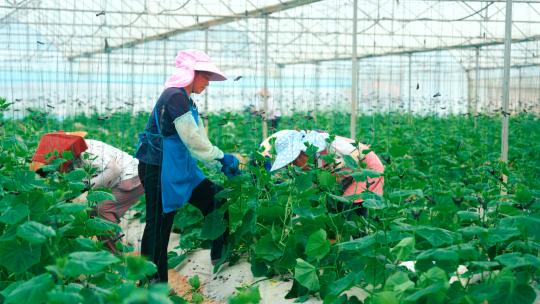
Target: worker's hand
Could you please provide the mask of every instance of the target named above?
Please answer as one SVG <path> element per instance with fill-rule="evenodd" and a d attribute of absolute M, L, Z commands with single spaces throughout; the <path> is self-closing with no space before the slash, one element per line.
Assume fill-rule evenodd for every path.
<path fill-rule="evenodd" d="M 271 159 L 267 156 L 265 156 L 264 165 L 265 170 L 268 172 L 270 172 L 271 168 L 272 168 L 272 164 Z"/>
<path fill-rule="evenodd" d="M 237 170 L 239 165 L 239 161 L 234 155 L 230 154 L 224 154 L 224 156 L 223 158 L 218 160 L 222 165 L 224 167 L 229 167 Z"/>
<path fill-rule="evenodd" d="M 239 174 L 239 161 L 234 155 L 228 154 L 224 154 L 224 157 L 218 161 L 222 164 L 222 166 L 221 171 L 229 178 L 233 177 Z"/>

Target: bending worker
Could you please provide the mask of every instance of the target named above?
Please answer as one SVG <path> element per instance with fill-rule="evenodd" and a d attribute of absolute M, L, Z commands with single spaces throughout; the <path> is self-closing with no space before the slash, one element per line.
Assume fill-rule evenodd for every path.
<path fill-rule="evenodd" d="M 66 172 L 74 168 L 81 168 L 85 166 L 90 166 L 95 169 L 88 186 L 92 188 L 98 188 L 102 187 L 111 188 L 115 201 L 107 200 L 97 203 L 92 212 L 102 218 L 117 224 L 128 209 L 138 201 L 144 191 L 137 173 L 138 161 L 126 152 L 98 140 L 84 139 L 86 132 L 59 132 L 46 133 L 41 138 L 31 163 L 30 168 L 45 176 L 43 166 L 52 162 L 56 156 L 46 157 L 56 151 L 60 154 L 69 150 L 73 155 L 73 161 L 67 161 L 60 165 L 60 171 Z M 105 237 L 105 244 L 110 251 L 116 252 L 115 243 L 118 237 Z M 87 191 L 72 201 L 76 202 L 86 202 Z"/>
<path fill-rule="evenodd" d="M 205 216 L 221 206 L 222 202 L 215 199 L 215 194 L 222 189 L 205 177 L 197 165 L 198 160 L 211 166 L 222 165 L 221 169 L 227 176 L 234 175 L 238 168 L 238 160 L 230 154 L 225 154 L 208 139 L 196 105 L 191 98 L 191 94 L 201 94 L 212 81 L 223 81 L 227 78 L 211 61 L 207 54 L 198 50 L 183 50 L 176 55 L 176 71 L 165 81 L 165 88 L 152 110 L 144 132 L 139 135 L 139 145 L 135 156 L 139 159 L 139 175 L 144 186 L 146 199 L 146 224 L 142 238 L 141 253 L 155 263 L 158 270 L 150 282 L 167 282 L 167 248 L 174 217 L 178 209 L 188 202 L 198 208 Z M 221 258 L 227 231 L 213 242 L 211 249 L 211 258 L 213 262 Z"/>
<path fill-rule="evenodd" d="M 271 138 L 275 138 L 275 159 L 269 171 L 275 171 L 284 167 L 291 163 L 304 169 L 309 170 L 308 162 L 307 147 L 305 143 L 315 146 L 317 149 L 317 156 L 316 163 L 317 167 L 328 169 L 336 175 L 338 180 L 343 187 L 343 196 L 349 196 L 361 193 L 368 190 L 377 194 L 383 195 L 384 176 L 381 176 L 372 178 L 368 176 L 367 181 L 356 181 L 350 176 L 345 173 L 351 169 L 346 167 L 343 158 L 345 155 L 349 155 L 357 162 L 362 162 L 366 165 L 366 169 L 374 170 L 380 173 L 384 173 L 384 166 L 376 154 L 372 151 L 364 155 L 363 151 L 369 150 L 369 146 L 360 143 L 356 148 L 353 140 L 345 137 L 335 136 L 334 140 L 330 143 L 326 140 L 330 137 L 328 133 L 316 131 L 308 131 L 282 130 L 275 133 L 265 140 L 261 145 L 264 149 L 262 154 L 270 158 L 272 149 L 270 142 Z M 322 159 L 318 157 L 330 153 L 335 155 L 334 164 L 326 164 Z M 361 215 L 366 215 L 366 209 L 363 207 L 355 210 Z M 360 197 L 353 201 L 360 204 L 363 200 Z"/>

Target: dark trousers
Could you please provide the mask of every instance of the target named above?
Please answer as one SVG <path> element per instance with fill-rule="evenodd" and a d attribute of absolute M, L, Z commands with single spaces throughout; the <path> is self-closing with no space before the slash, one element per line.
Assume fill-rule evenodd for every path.
<path fill-rule="evenodd" d="M 138 172 L 145 191 L 146 203 L 146 224 L 143 235 L 141 245 L 141 254 L 145 256 L 157 266 L 157 272 L 150 280 L 160 282 L 168 282 L 168 274 L 167 249 L 176 211 L 168 213 L 163 213 L 162 205 L 161 186 L 160 175 L 161 177 L 161 167 L 140 162 L 138 168 Z M 224 203 L 215 199 L 215 194 L 222 190 L 220 186 L 213 184 L 210 180 L 205 179 L 194 189 L 190 198 L 189 203 L 198 208 L 205 217 Z M 212 242 L 211 255 L 211 259 L 214 260 L 221 258 L 223 247 L 228 230 L 220 237 Z"/>

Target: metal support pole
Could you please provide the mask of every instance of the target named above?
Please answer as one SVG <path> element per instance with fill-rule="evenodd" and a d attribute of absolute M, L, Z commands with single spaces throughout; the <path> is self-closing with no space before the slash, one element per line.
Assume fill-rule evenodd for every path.
<path fill-rule="evenodd" d="M 468 70 L 467 72 L 466 70 L 467 88 L 467 106 L 466 110 L 467 114 L 471 114 L 472 112 L 472 106 L 474 98 L 474 89 L 472 77 L 472 70 Z"/>
<path fill-rule="evenodd" d="M 479 64 L 480 48 L 476 48 L 475 53 L 476 60 L 475 61 L 475 91 L 473 107 L 474 125 L 475 130 L 477 127 L 477 118 L 479 99 L 479 80 L 480 68 Z"/>
<path fill-rule="evenodd" d="M 284 98 L 283 87 L 283 80 L 282 73 L 284 66 L 282 65 L 277 65 L 277 73 L 279 89 L 279 100 L 280 98 L 279 105 L 278 105 L 282 111 L 283 113 L 284 111 L 283 102 Z"/>
<path fill-rule="evenodd" d="M 408 114 L 411 115 L 412 94 L 412 53 L 409 53 L 408 56 Z"/>
<path fill-rule="evenodd" d="M 130 70 L 131 80 L 130 87 L 131 85 L 131 101 L 130 99 L 132 110 L 132 114 L 135 114 L 135 86 L 134 82 L 135 78 L 135 73 L 134 69 L 135 63 L 134 48 L 131 48 L 130 50 L 131 62 Z"/>
<path fill-rule="evenodd" d="M 208 120 L 209 112 L 209 106 L 208 102 L 209 88 L 206 88 L 204 98 L 204 105 L 205 116 L 204 120 L 205 130 L 206 134 L 208 134 L 209 126 L 209 118 Z M 208 53 L 208 28 L 206 28 L 205 33 L 205 52 Z"/>
<path fill-rule="evenodd" d="M 107 51 L 107 93 L 107 104 L 110 109 L 111 107 L 111 102 L 112 104 L 111 95 L 111 65 L 110 60 L 111 52 L 109 51 Z"/>
<path fill-rule="evenodd" d="M 353 9 L 353 30 L 352 53 L 352 75 L 351 98 L 351 106 L 350 133 L 350 137 L 354 140 L 356 140 L 356 130 L 357 108 L 357 98 L 358 76 L 358 71 L 357 48 L 357 28 L 358 18 L 357 14 L 358 6 L 358 0 L 354 0 Z"/>
<path fill-rule="evenodd" d="M 538 76 L 539 81 L 538 96 L 538 102 L 536 106 L 534 106 L 534 103 L 533 106 L 534 108 L 531 109 L 537 114 L 540 114 L 540 109 L 538 108 L 540 105 L 540 73 Z M 539 68 L 539 73 L 540 71 L 540 66 Z"/>
<path fill-rule="evenodd" d="M 268 57 L 268 37 L 269 29 L 268 16 L 266 13 L 265 18 L 265 34 L 264 39 L 265 43 L 264 48 L 264 84 L 263 88 L 265 93 L 263 97 L 264 103 L 264 112 L 262 115 L 262 136 L 264 141 L 268 136 L 268 128 L 267 124 L 268 110 Z"/>
<path fill-rule="evenodd" d="M 509 119 L 508 115 L 509 101 L 509 92 L 510 72 L 511 50 L 512 24 L 512 0 L 507 0 L 506 3 L 505 32 L 505 39 L 504 62 L 503 84 L 502 117 L 501 144 L 501 160 L 506 163 L 508 160 L 508 141 Z M 507 183 L 507 176 L 503 174 L 503 182 Z"/>
<path fill-rule="evenodd" d="M 522 106 L 522 67 L 518 68 L 518 96 L 517 100 L 518 106 L 517 111 L 521 110 Z"/>
<path fill-rule="evenodd" d="M 163 79 L 166 80 L 168 75 L 167 74 L 167 65 L 168 61 L 167 58 L 167 49 L 166 47 L 167 43 L 167 39 L 163 39 Z"/>
<path fill-rule="evenodd" d="M 73 60 L 68 60 L 68 66 L 69 72 L 68 70 L 69 84 L 70 82 L 69 88 L 69 92 L 68 97 L 69 99 L 67 103 L 65 104 L 70 104 L 73 102 L 74 88 L 73 69 Z"/>
<path fill-rule="evenodd" d="M 314 94 L 315 94 L 314 98 L 315 102 L 315 112 L 313 116 L 314 118 L 314 122 L 317 123 L 317 116 L 319 112 L 319 109 L 321 100 L 320 95 L 321 95 L 320 88 L 320 79 L 321 75 L 320 68 L 320 63 L 316 63 L 315 68 L 315 90 Z"/>

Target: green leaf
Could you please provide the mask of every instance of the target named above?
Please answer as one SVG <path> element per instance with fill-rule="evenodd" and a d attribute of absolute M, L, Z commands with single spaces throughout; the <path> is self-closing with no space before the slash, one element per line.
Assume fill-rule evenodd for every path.
<path fill-rule="evenodd" d="M 201 234 L 201 238 L 210 240 L 214 240 L 221 236 L 225 232 L 226 228 L 226 224 L 224 219 L 224 215 L 223 211 L 219 210 L 215 210 L 206 216 L 202 229 Z"/>
<path fill-rule="evenodd" d="M 508 217 L 501 219 L 499 226 L 506 228 L 518 228 L 522 235 L 526 235 L 533 238 L 535 240 L 540 240 L 540 219 L 536 217 L 532 216 L 511 216 L 513 217 Z"/>
<path fill-rule="evenodd" d="M 200 280 L 198 276 L 199 275 L 196 275 L 188 279 L 188 281 L 190 285 L 193 289 L 198 290 L 200 287 Z"/>
<path fill-rule="evenodd" d="M 86 184 L 82 182 L 69 182 L 69 191 L 70 189 L 73 193 L 73 196 L 81 192 L 86 188 Z"/>
<path fill-rule="evenodd" d="M 116 199 L 113 194 L 108 192 L 102 191 L 90 191 L 87 197 L 87 201 L 91 203 L 98 203 L 100 202 L 109 200 L 116 201 Z"/>
<path fill-rule="evenodd" d="M 79 293 L 71 291 L 53 290 L 48 293 L 47 292 L 48 303 L 63 303 L 67 304 L 74 303 L 83 303 L 84 299 Z"/>
<path fill-rule="evenodd" d="M 393 254 L 396 255 L 396 260 L 403 261 L 401 260 L 406 260 L 410 255 L 414 249 L 415 241 L 416 240 L 412 237 L 407 237 L 403 239 L 389 251 Z"/>
<path fill-rule="evenodd" d="M 127 278 L 133 280 L 141 280 L 148 276 L 154 274 L 157 270 L 156 265 L 142 257 L 143 256 L 125 256 L 125 262 L 128 270 L 127 274 Z"/>
<path fill-rule="evenodd" d="M 512 228 L 497 227 L 493 228 L 489 228 L 488 231 L 486 242 L 488 246 L 492 246 L 498 243 L 504 242 L 521 235 L 521 232 L 516 228 Z"/>
<path fill-rule="evenodd" d="M 21 284 L 8 295 L 4 303 L 8 304 L 12 303 L 16 304 L 25 303 L 29 304 L 36 303 L 43 303 L 46 296 L 47 292 L 52 289 L 54 285 L 51 274 L 46 273 L 35 277 Z"/>
<path fill-rule="evenodd" d="M 354 180 L 358 182 L 361 181 L 367 181 L 368 178 L 376 178 L 382 176 L 382 173 L 374 170 L 366 169 L 362 169 L 362 170 L 351 173 L 350 176 L 353 177 Z"/>
<path fill-rule="evenodd" d="M 167 260 L 169 269 L 171 269 L 175 268 L 179 265 L 186 259 L 187 255 L 186 253 L 178 255 L 176 252 L 173 252 L 173 256 L 169 255 Z"/>
<path fill-rule="evenodd" d="M 374 244 L 375 244 L 375 236 L 373 235 L 369 235 L 364 237 L 350 241 L 337 244 L 342 250 L 347 251 L 361 251 L 366 249 Z"/>
<path fill-rule="evenodd" d="M 0 293 L 3 297 L 3 299 L 7 298 L 12 291 L 22 284 L 26 282 L 24 281 L 17 281 L 10 283 L 7 287 L 0 292 Z"/>
<path fill-rule="evenodd" d="M 68 173 L 64 174 L 64 178 L 69 181 L 72 182 L 79 182 L 83 180 L 83 179 L 87 177 L 87 175 L 84 169 L 78 168 L 74 170 L 73 170 Z"/>
<path fill-rule="evenodd" d="M 13 205 L 17 197 L 16 195 L 10 194 L 5 196 L 1 199 L 0 200 L 0 210 L 4 210 Z"/>
<path fill-rule="evenodd" d="M 358 280 L 360 276 L 361 278 L 361 274 L 353 272 L 351 272 L 344 277 L 332 283 L 330 287 L 329 294 L 329 295 L 334 296 L 338 296 L 343 292 L 351 288 Z"/>
<path fill-rule="evenodd" d="M 343 158 L 346 167 L 353 170 L 358 169 L 358 164 L 357 162 L 352 156 L 348 155 L 344 155 Z"/>
<path fill-rule="evenodd" d="M 67 151 L 62 151 L 61 155 L 63 159 L 68 160 L 73 160 L 74 156 L 72 151 L 66 150 Z"/>
<path fill-rule="evenodd" d="M 20 192 L 31 191 L 36 188 L 45 186 L 41 180 L 36 179 L 36 173 L 32 171 L 15 171 L 13 177 L 7 181 L 7 183 L 3 186 L 9 190 Z"/>
<path fill-rule="evenodd" d="M 467 211 L 459 211 L 456 213 L 461 222 L 462 221 L 478 221 L 480 218 L 479 214 L 477 212 Z"/>
<path fill-rule="evenodd" d="M 384 284 L 384 289 L 389 291 L 393 291 L 397 292 L 398 296 L 399 296 L 406 291 L 411 289 L 414 288 L 415 284 L 411 281 L 406 273 L 398 271 L 391 275 L 386 281 L 385 286 Z"/>
<path fill-rule="evenodd" d="M 495 257 L 495 261 L 496 260 L 510 269 L 526 266 L 531 266 L 536 268 L 540 268 L 540 259 L 534 255 L 515 252 L 516 253 L 511 253 L 505 254 Z"/>
<path fill-rule="evenodd" d="M 122 304 L 138 304 L 142 303 L 163 304 L 183 303 L 187 303 L 180 297 L 174 297 L 170 299 L 167 297 L 169 290 L 167 284 L 153 284 L 148 288 L 136 288 L 132 285 L 123 285 L 126 287 L 121 290 L 120 298 Z M 105 303 L 104 299 L 99 303 Z"/>
<path fill-rule="evenodd" d="M 444 298 L 446 291 L 451 285 L 447 282 L 439 282 L 431 284 L 427 287 L 423 288 L 404 299 L 408 302 L 413 302 L 417 303 L 421 299 L 427 296 L 430 296 L 430 303 L 444 303 L 441 301 L 437 301 L 436 299 Z"/>
<path fill-rule="evenodd" d="M 99 242 L 100 241 L 90 239 L 88 238 L 78 238 L 74 240 L 76 244 L 75 248 L 79 248 L 75 251 L 94 251 L 98 249 L 99 247 L 97 242 Z"/>
<path fill-rule="evenodd" d="M 380 210 L 388 207 L 383 197 L 376 194 L 374 193 L 364 192 L 359 196 L 364 200 L 362 206 L 368 209 L 376 210 Z"/>
<path fill-rule="evenodd" d="M 67 263 L 63 271 L 69 276 L 76 277 L 82 274 L 93 275 L 91 274 L 96 274 L 101 271 L 105 268 L 120 261 L 120 260 L 110 253 L 105 251 L 100 251 L 98 252 L 76 252 L 69 254 Z"/>
<path fill-rule="evenodd" d="M 36 245 L 29 244 L 25 242 L 15 241 L 10 241 L 8 242 L 3 242 L 0 247 L 0 265 L 1 265 L 8 269 L 8 271 L 19 274 L 24 272 L 34 265 L 40 262 L 41 254 L 41 247 Z"/>
<path fill-rule="evenodd" d="M 486 228 L 478 226 L 468 226 L 470 227 L 465 227 L 457 230 L 463 235 L 463 236 L 471 238 L 476 236 L 483 237 L 486 235 L 487 235 L 488 230 Z"/>
<path fill-rule="evenodd" d="M 536 292 L 530 285 L 527 278 L 527 282 L 519 282 L 518 275 L 509 268 L 507 267 L 500 271 L 495 280 L 496 290 L 497 292 L 489 295 L 488 301 L 489 303 L 502 304 L 535 303 L 536 296 Z"/>
<path fill-rule="evenodd" d="M 56 205 L 55 204 L 55 208 L 59 209 L 61 213 L 66 214 L 77 214 L 88 209 L 88 206 L 84 204 L 70 203 L 60 203 Z"/>
<path fill-rule="evenodd" d="M 347 204 L 352 204 L 353 200 L 347 197 L 339 196 L 328 193 L 328 196 L 334 199 L 339 202 Z"/>
<path fill-rule="evenodd" d="M 101 218 L 91 218 L 93 219 L 86 220 L 86 226 L 90 231 L 91 233 L 95 233 L 101 235 L 105 233 L 113 232 L 117 232 L 121 230 L 121 228 L 116 224 L 112 222 L 105 220 Z"/>
<path fill-rule="evenodd" d="M 29 215 L 29 210 L 27 205 L 23 204 L 19 204 L 13 207 L 10 207 L 4 211 L 0 217 L 0 222 L 3 223 L 12 225 L 16 224 L 25 218 Z"/>
<path fill-rule="evenodd" d="M 202 221 L 204 217 L 198 209 L 190 204 L 186 204 L 181 210 L 181 212 L 177 212 L 174 220 L 174 224 L 182 229 L 186 229 L 186 228 L 197 224 Z"/>
<path fill-rule="evenodd" d="M 332 189 L 336 184 L 336 178 L 334 175 L 327 171 L 321 171 L 317 173 L 317 174 L 320 186 L 327 189 Z"/>
<path fill-rule="evenodd" d="M 396 198 L 409 197 L 413 195 L 417 197 L 422 197 L 424 196 L 423 191 L 419 189 L 414 189 L 416 190 L 398 190 L 393 192 L 389 194 L 389 198 L 393 199 Z"/>
<path fill-rule="evenodd" d="M 425 286 L 432 283 L 439 282 L 443 282 L 447 283 L 448 279 L 447 273 L 442 269 L 438 267 L 432 267 L 426 272 L 421 275 L 419 282 L 420 285 Z"/>
<path fill-rule="evenodd" d="M 38 222 L 32 221 L 28 221 L 22 225 L 17 228 L 17 236 L 33 244 L 40 244 L 46 242 L 47 238 L 50 238 L 56 236 L 56 232 L 52 227 L 44 225 Z"/>
<path fill-rule="evenodd" d="M 397 293 L 390 291 L 381 291 L 383 292 L 378 292 L 371 295 L 369 298 L 371 304 L 399 304 L 400 302 L 397 297 Z"/>
<path fill-rule="evenodd" d="M 520 203 L 525 204 L 530 203 L 533 198 L 533 196 L 528 187 L 522 184 L 518 184 L 516 187 L 515 198 L 516 201 Z"/>
<path fill-rule="evenodd" d="M 204 300 L 204 299 L 203 295 L 197 292 L 193 292 L 191 296 L 191 302 L 194 304 L 199 304 L 203 302 Z"/>
<path fill-rule="evenodd" d="M 312 265 L 302 259 L 297 258 L 297 263 L 294 272 L 295 272 L 294 277 L 300 284 L 306 288 L 311 291 L 318 291 L 320 287 L 316 268 Z"/>
<path fill-rule="evenodd" d="M 270 262 L 276 260 L 282 256 L 283 252 L 275 243 L 270 234 L 267 234 L 260 238 L 255 245 L 255 254 L 259 257 Z"/>
<path fill-rule="evenodd" d="M 535 301 L 537 297 L 535 290 L 529 285 L 523 284 L 518 284 L 514 286 L 515 283 L 511 283 L 504 286 L 504 287 L 499 289 L 499 293 L 488 302 L 491 304 L 513 304 L 532 303 L 536 303 Z M 509 284 L 511 287 L 509 288 Z"/>
<path fill-rule="evenodd" d="M 425 239 L 434 247 L 438 247 L 444 245 L 450 245 L 454 242 L 455 238 L 454 233 L 450 231 L 441 228 L 424 226 L 416 229 L 415 234 L 420 236 Z"/>
<path fill-rule="evenodd" d="M 428 269 L 433 269 L 434 264 L 439 267 L 449 272 L 453 271 L 458 267 L 459 256 L 457 252 L 453 250 L 441 248 L 426 250 L 420 253 L 417 257 L 416 269 L 420 271 L 424 271 Z"/>
<path fill-rule="evenodd" d="M 256 304 L 260 303 L 261 299 L 258 286 L 256 285 L 254 286 L 248 286 L 240 288 L 237 288 L 237 290 L 233 296 L 229 299 L 229 304 Z"/>
<path fill-rule="evenodd" d="M 296 188 L 298 192 L 302 192 L 304 191 L 312 188 L 312 175 L 308 173 L 304 173 L 295 177 L 295 182 Z"/>
<path fill-rule="evenodd" d="M 330 249 L 330 243 L 327 239 L 327 235 L 325 230 L 320 229 L 309 236 L 305 251 L 306 254 L 310 260 L 315 260 L 319 261 L 325 256 L 326 256 Z"/>

